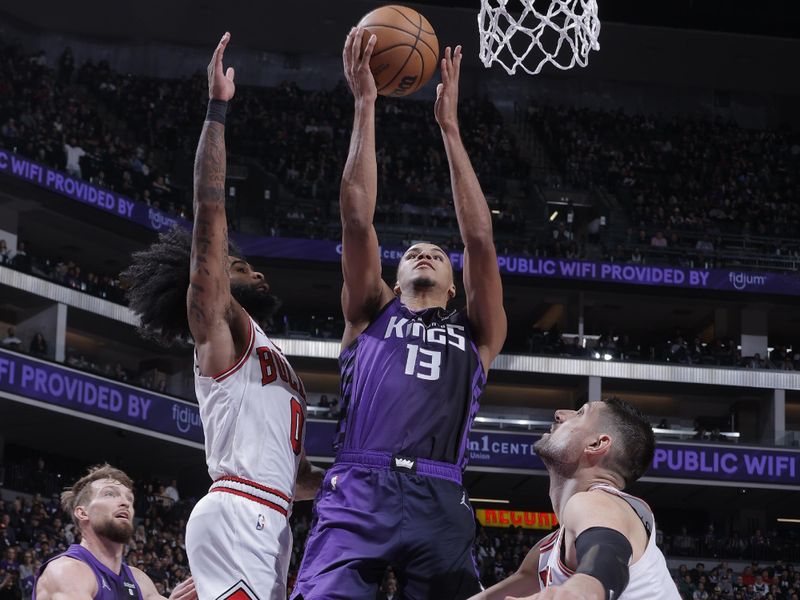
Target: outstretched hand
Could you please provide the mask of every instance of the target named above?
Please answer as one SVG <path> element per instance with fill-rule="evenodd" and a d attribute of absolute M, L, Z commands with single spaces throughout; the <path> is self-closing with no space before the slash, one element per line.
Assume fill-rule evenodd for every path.
<path fill-rule="evenodd" d="M 349 87 L 355 99 L 360 100 L 375 101 L 377 94 L 377 90 L 374 77 L 370 69 L 370 61 L 377 39 L 377 35 L 371 34 L 362 55 L 361 50 L 365 29 L 358 27 L 353 27 L 347 37 L 343 52 L 344 73 Z"/>
<path fill-rule="evenodd" d="M 227 70 L 223 70 L 223 57 L 225 49 L 231 37 L 229 32 L 225 32 L 214 52 L 207 69 L 208 77 L 209 99 L 228 101 L 232 99 L 235 93 L 234 76 L 234 71 L 233 67 L 228 67 Z"/>
<path fill-rule="evenodd" d="M 169 597 L 169 600 L 197 600 L 198 597 L 192 577 L 189 577 L 188 579 L 176 585 Z"/>
<path fill-rule="evenodd" d="M 453 53 L 449 45 L 445 50 L 445 55 L 441 62 L 441 75 L 442 81 L 437 87 L 437 96 L 434 109 L 436 119 L 443 131 L 457 130 L 458 124 L 457 108 L 458 100 L 460 69 L 462 56 L 460 44 Z"/>

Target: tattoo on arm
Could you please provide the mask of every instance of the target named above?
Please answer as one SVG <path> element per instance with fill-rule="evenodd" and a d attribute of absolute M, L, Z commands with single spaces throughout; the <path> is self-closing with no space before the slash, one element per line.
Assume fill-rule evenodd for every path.
<path fill-rule="evenodd" d="M 228 232 L 224 214 L 225 196 L 226 156 L 224 127 L 221 123 L 205 121 L 198 145 L 194 167 L 194 225 L 190 272 L 191 280 L 188 310 L 190 321 L 199 324 L 207 323 L 219 309 L 213 300 L 221 289 L 223 277 L 227 279 Z"/>

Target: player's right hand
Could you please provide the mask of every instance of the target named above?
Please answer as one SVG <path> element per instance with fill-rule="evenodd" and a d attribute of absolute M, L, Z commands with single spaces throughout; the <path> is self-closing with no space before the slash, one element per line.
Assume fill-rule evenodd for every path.
<path fill-rule="evenodd" d="M 207 69 L 208 77 L 209 99 L 229 101 L 233 98 L 235 92 L 234 77 L 234 70 L 231 66 L 224 70 L 223 67 L 223 57 L 224 51 L 231 37 L 229 32 L 225 32 L 214 52 Z"/>
<path fill-rule="evenodd" d="M 343 61 L 346 80 L 356 100 L 376 101 L 377 95 L 377 88 L 369 64 L 378 36 L 371 35 L 362 56 L 361 49 L 363 36 L 366 32 L 363 28 L 354 27 L 348 34 L 343 51 Z"/>

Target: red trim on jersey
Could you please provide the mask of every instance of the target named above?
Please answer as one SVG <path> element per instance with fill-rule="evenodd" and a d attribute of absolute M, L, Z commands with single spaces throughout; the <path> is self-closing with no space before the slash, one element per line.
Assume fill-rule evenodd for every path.
<path fill-rule="evenodd" d="M 242 497 L 263 505 L 275 510 L 285 516 L 288 516 L 288 512 L 285 508 L 254 495 L 252 495 L 232 488 L 218 487 L 210 490 L 210 493 L 219 492 L 228 493 Z"/>
<path fill-rule="evenodd" d="M 546 551 L 550 550 L 557 540 L 560 530 L 556 530 L 556 531 L 543 538 L 543 540 L 547 540 L 547 536 L 552 538 L 539 547 L 540 553 Z"/>
<path fill-rule="evenodd" d="M 575 575 L 575 571 L 574 571 L 565 565 L 562 561 L 560 555 L 560 550 L 559 548 L 558 564 L 559 568 L 560 568 L 569 576 Z"/>
<path fill-rule="evenodd" d="M 246 479 L 229 475 L 224 475 L 213 482 L 230 481 L 250 486 L 261 491 L 272 494 L 284 500 L 288 503 L 292 502 L 291 498 L 287 495 L 270 487 L 264 486 Z"/>
<path fill-rule="evenodd" d="M 220 382 L 236 372 L 244 365 L 252 350 L 255 340 L 255 332 L 253 326 L 252 320 L 248 315 L 249 335 L 249 342 L 247 348 L 232 367 L 212 377 L 217 381 Z"/>

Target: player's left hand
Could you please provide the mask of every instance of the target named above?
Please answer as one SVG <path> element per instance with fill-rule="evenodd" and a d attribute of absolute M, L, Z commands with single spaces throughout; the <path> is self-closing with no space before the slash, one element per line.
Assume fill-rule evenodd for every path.
<path fill-rule="evenodd" d="M 170 595 L 169 600 L 197 600 L 198 597 L 192 577 L 189 577 L 188 579 L 182 582 L 175 587 Z"/>
<path fill-rule="evenodd" d="M 211 60 L 207 68 L 208 81 L 209 99 L 229 101 L 233 98 L 235 92 L 234 77 L 235 73 L 233 67 L 223 68 L 223 60 L 224 52 L 231 37 L 229 32 L 225 32 L 214 52 Z"/>
<path fill-rule="evenodd" d="M 462 50 L 459 44 L 453 52 L 449 46 L 445 50 L 445 55 L 441 62 L 441 75 L 442 81 L 437 87 L 437 96 L 434 109 L 436 119 L 443 131 L 450 131 L 458 128 L 458 120 L 457 111 L 460 70 L 462 55 Z"/>

